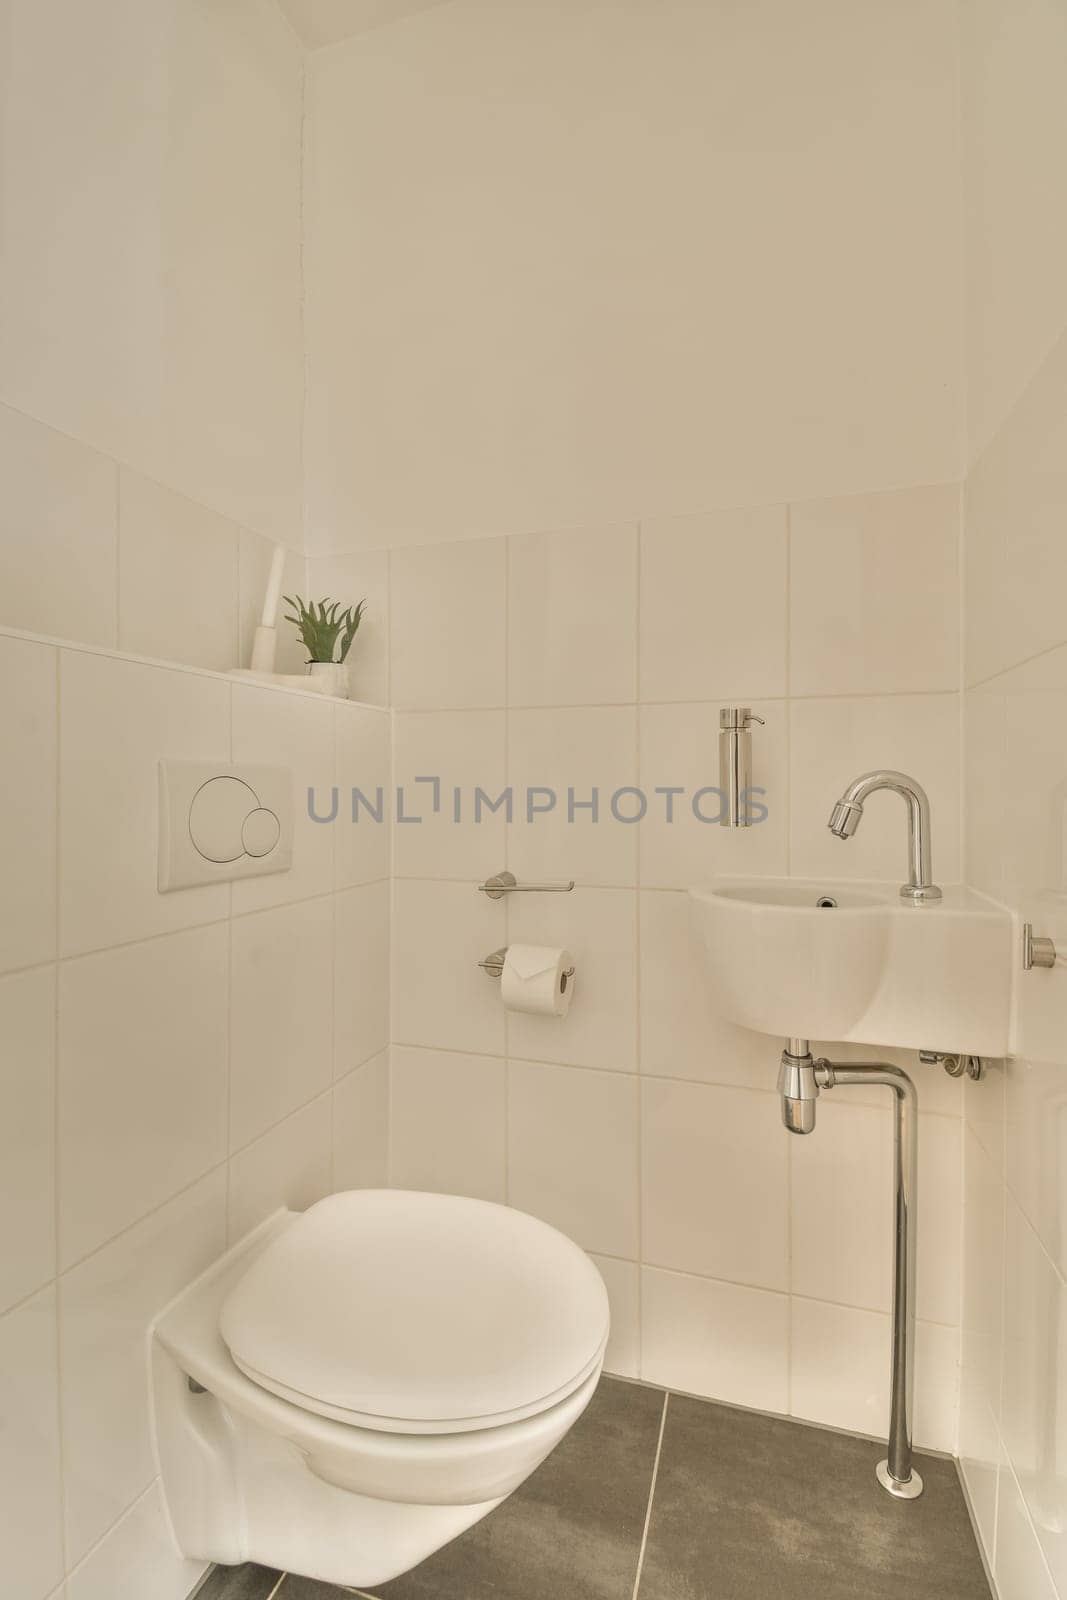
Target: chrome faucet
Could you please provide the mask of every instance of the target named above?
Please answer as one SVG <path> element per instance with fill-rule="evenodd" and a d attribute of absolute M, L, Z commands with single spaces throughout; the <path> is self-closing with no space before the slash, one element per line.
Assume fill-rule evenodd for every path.
<path fill-rule="evenodd" d="M 840 839 L 849 839 L 855 834 L 863 815 L 864 803 L 873 792 L 884 788 L 897 793 L 904 799 L 908 813 L 908 882 L 900 888 L 900 897 L 918 903 L 941 900 L 941 890 L 932 882 L 930 805 L 926 793 L 917 782 L 901 772 L 885 769 L 866 773 L 853 781 L 833 808 L 828 824 L 831 832 Z"/>

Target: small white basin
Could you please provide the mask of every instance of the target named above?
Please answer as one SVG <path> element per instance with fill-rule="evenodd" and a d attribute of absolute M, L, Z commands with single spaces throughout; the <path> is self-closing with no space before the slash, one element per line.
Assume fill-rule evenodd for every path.
<path fill-rule="evenodd" d="M 901 901 L 896 885 L 761 878 L 729 878 L 690 891 L 694 925 L 703 943 L 714 1009 L 728 1021 L 773 1035 L 1002 1056 L 1007 1051 L 1011 992 L 1012 923 L 1008 914 L 969 890 L 947 888 L 940 903 L 917 905 Z"/>

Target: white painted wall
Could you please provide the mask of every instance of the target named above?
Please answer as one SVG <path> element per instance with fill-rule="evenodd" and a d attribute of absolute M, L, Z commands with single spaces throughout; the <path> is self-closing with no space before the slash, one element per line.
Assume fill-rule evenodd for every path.
<path fill-rule="evenodd" d="M 636 519 L 953 480 L 959 473 L 961 332 L 956 7 L 952 0 L 761 0 L 743 5 L 693 5 L 681 0 L 457 0 L 309 57 L 306 199 L 309 381 L 307 437 L 309 548 L 321 551 L 616 524 Z"/>
<path fill-rule="evenodd" d="M 971 463 L 965 491 L 965 799 L 967 876 L 1067 950 L 1065 811 L 1067 792 L 1067 630 L 1062 601 L 1067 582 L 1067 246 L 1062 204 L 1063 151 L 1067 145 L 1067 12 L 1058 0 L 976 0 L 964 9 L 963 67 L 968 289 L 968 400 Z M 1062 1457 L 1067 1446 L 1067 1256 L 1065 1249 L 1067 1138 L 1062 1112 L 1067 1074 L 1067 973 L 1019 973 L 1016 1053 L 967 1095 L 963 1359 L 959 1453 L 1002 1600 L 1050 1600 L 1067 1595 L 1067 1516 Z"/>
<path fill-rule="evenodd" d="M 300 550 L 302 539 L 301 434 L 300 193 L 301 49 L 272 0 L 100 0 L 2 0 L 0 10 L 0 468 L 6 488 L 0 518 L 0 623 L 218 669 L 237 664 L 262 589 L 269 536 Z"/>
<path fill-rule="evenodd" d="M 309 568 L 314 590 L 350 585 L 388 597 L 389 617 L 363 667 L 394 705 L 396 779 L 439 773 L 446 785 L 442 816 L 395 829 L 392 1182 L 504 1198 L 563 1227 L 597 1256 L 615 1302 L 611 1368 L 704 1394 L 876 1433 L 887 1425 L 890 1133 L 888 1096 L 836 1094 L 811 1141 L 789 1142 L 774 1097 L 778 1047 L 708 1015 L 683 889 L 717 870 L 898 878 L 904 821 L 888 803 L 846 849 L 826 833 L 827 811 L 846 780 L 879 763 L 915 771 L 934 799 L 936 872 L 947 882 L 961 877 L 959 743 L 960 194 L 956 18 L 954 5 L 711 6 L 459 1 L 309 58 L 307 165 Z M 451 825 L 450 789 L 526 784 L 614 787 L 716 784 L 718 706 L 757 704 L 756 762 L 772 808 L 767 826 L 738 836 L 694 821 Z M 925 1104 L 919 1439 L 955 1446 L 959 1302 L 961 1087 L 910 1057 Z M 568 945 L 579 962 L 578 996 L 565 1024 L 507 1017 L 476 961 L 512 937 Z M 573 896 L 488 904 L 475 886 L 505 863 L 520 876 L 577 879 Z"/>
<path fill-rule="evenodd" d="M 302 587 L 300 441 L 302 393 L 299 256 L 301 51 L 271 0 L 0 0 L 0 738 L 5 772 L 0 792 L 0 1510 L 4 1592 L 25 1600 L 186 1596 L 201 1567 L 177 1559 L 166 1528 L 149 1432 L 145 1339 L 148 1322 L 179 1288 L 271 1209 L 385 1176 L 387 1103 L 389 839 L 302 825 L 293 870 L 280 877 L 160 897 L 155 889 L 156 769 L 161 756 L 289 764 L 299 785 L 386 781 L 389 759 L 387 714 L 235 682 L 220 674 L 247 656 L 275 536 L 292 547 L 285 583 Z"/>

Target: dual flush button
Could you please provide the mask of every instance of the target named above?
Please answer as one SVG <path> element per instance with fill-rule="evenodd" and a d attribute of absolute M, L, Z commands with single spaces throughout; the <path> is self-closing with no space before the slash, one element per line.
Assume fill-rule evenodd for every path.
<path fill-rule="evenodd" d="M 207 861 L 223 864 L 239 860 L 243 856 L 263 858 L 276 848 L 281 836 L 281 825 L 277 814 L 268 807 L 261 805 L 259 796 L 249 784 L 233 776 L 220 776 L 208 780 L 197 792 L 190 807 L 189 830 L 194 847 Z"/>
<path fill-rule="evenodd" d="M 158 888 L 162 892 L 287 870 L 292 864 L 293 819 L 292 774 L 288 769 L 275 767 L 227 766 L 217 763 L 161 761 L 159 771 L 159 825 Z"/>

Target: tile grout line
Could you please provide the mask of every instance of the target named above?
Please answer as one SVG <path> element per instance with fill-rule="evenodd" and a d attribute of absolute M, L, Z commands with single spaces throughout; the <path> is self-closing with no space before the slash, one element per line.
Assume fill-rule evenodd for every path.
<path fill-rule="evenodd" d="M 62 1181 L 61 1162 L 60 991 L 61 969 L 59 964 L 62 906 L 62 685 L 62 658 L 58 649 L 55 653 L 53 682 L 55 701 L 54 753 L 55 757 L 54 880 L 54 952 L 50 965 L 52 974 L 51 1079 L 52 1097 L 51 1120 L 52 1142 L 52 1280 L 55 1362 L 55 1417 L 58 1454 L 56 1489 L 59 1518 L 59 1552 L 64 1584 L 70 1568 L 70 1540 L 68 1508 L 66 1422 L 63 1375 L 64 1319 L 62 1314 L 61 1253 L 61 1219 Z"/>
<path fill-rule="evenodd" d="M 513 713 L 511 702 L 511 604 L 512 546 L 509 538 L 504 544 L 503 599 L 504 624 L 503 689 L 505 708 L 503 718 L 503 770 L 505 793 L 511 788 Z M 504 1007 L 502 1059 L 504 1063 L 503 1130 L 503 1160 L 504 1202 L 512 1205 L 512 1028 L 509 1014 Z M 502 842 L 505 871 L 511 870 L 514 839 L 509 813 L 505 812 Z M 504 896 L 503 913 L 503 948 L 506 952 L 512 941 L 512 911 L 511 896 Z"/>
<path fill-rule="evenodd" d="M 665 1391 L 659 1431 L 654 1459 L 648 1499 L 631 1600 L 637 1600 L 642 1576 L 648 1536 L 662 1450 L 670 1393 Z"/>
<path fill-rule="evenodd" d="M 784 835 L 786 876 L 793 877 L 793 817 L 792 813 L 793 761 L 793 608 L 794 546 L 793 507 L 790 501 L 785 508 L 785 684 L 786 696 L 784 705 L 785 787 L 785 826 Z M 787 1415 L 793 1415 L 794 1329 L 795 1319 L 794 1288 L 794 1163 L 793 1140 L 788 1140 L 785 1152 L 785 1177 L 788 1208 L 786 1227 L 785 1373 L 785 1398 Z"/>
<path fill-rule="evenodd" d="M 637 1214 L 636 1244 L 637 1248 L 636 1286 L 637 1344 L 637 1372 L 644 1377 L 645 1317 L 644 1272 L 644 1223 L 645 1203 L 643 1178 L 645 1137 L 644 1096 L 640 1081 L 644 1063 L 642 1043 L 642 941 L 643 905 L 641 887 L 645 864 L 645 850 L 642 831 L 639 827 L 635 843 L 634 936 L 634 1038 L 636 1121 L 636 1192 Z M 634 544 L 634 641 L 635 739 L 636 783 L 641 790 L 644 782 L 644 718 L 640 702 L 642 659 L 642 579 L 643 527 L 640 521 L 636 524 Z"/>
<path fill-rule="evenodd" d="M 275 1600 L 275 1597 L 279 1595 L 286 1581 L 288 1574 L 283 1572 L 265 1600 Z"/>

